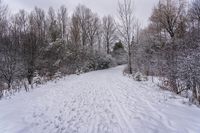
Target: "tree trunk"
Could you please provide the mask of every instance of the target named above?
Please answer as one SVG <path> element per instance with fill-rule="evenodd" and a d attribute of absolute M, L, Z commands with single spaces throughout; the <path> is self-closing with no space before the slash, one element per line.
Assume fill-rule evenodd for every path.
<path fill-rule="evenodd" d="M 169 61 L 169 65 L 170 73 L 169 71 L 170 75 L 169 74 L 170 78 L 170 83 L 172 88 L 175 93 L 178 93 L 178 91 L 179 93 L 177 84 L 176 79 L 177 81 L 176 77 L 177 73 L 176 75 L 177 71 L 177 66 L 176 57 L 176 53 L 174 52 L 178 52 L 176 50 L 175 41 L 174 43 L 174 38 L 172 38 L 172 43 L 170 48 L 171 52 L 170 51 L 171 55 L 168 56 L 172 57 L 168 59 L 170 59 Z"/>
<path fill-rule="evenodd" d="M 197 99 L 197 93 L 196 84 L 196 80 L 193 76 L 192 81 L 193 79 L 192 83 L 193 81 L 192 90 L 192 94 L 194 99 Z"/>
<path fill-rule="evenodd" d="M 10 77 L 7 83 L 8 87 L 8 90 L 12 90 L 11 89 L 12 80 L 11 77 Z"/>
<path fill-rule="evenodd" d="M 28 70 L 27 80 L 28 80 L 29 85 L 31 85 L 32 84 L 33 76 L 34 73 L 33 70 Z"/>
<path fill-rule="evenodd" d="M 109 43 L 107 41 L 107 54 L 111 54 L 110 53 Z"/>
<path fill-rule="evenodd" d="M 128 65 L 129 73 L 132 74 L 132 64 L 131 51 L 131 47 L 129 43 L 128 50 Z"/>

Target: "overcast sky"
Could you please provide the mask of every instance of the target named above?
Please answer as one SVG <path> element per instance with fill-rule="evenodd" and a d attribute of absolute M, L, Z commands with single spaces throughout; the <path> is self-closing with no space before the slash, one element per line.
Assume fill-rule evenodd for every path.
<path fill-rule="evenodd" d="M 90 8 L 93 11 L 97 13 L 101 16 L 103 16 L 109 14 L 116 16 L 117 12 L 118 2 L 118 0 L 3 0 L 5 3 L 9 5 L 9 8 L 13 13 L 18 11 L 20 9 L 24 9 L 28 11 L 32 10 L 35 6 L 37 6 L 46 10 L 51 6 L 55 8 L 56 10 L 60 5 L 64 4 L 68 8 L 68 12 L 72 12 L 78 4 L 83 4 Z M 153 7 L 157 4 L 158 0 L 134 0 L 135 10 L 135 15 L 139 20 L 142 25 L 145 26 L 148 24 L 148 19 L 151 14 L 152 10 Z"/>

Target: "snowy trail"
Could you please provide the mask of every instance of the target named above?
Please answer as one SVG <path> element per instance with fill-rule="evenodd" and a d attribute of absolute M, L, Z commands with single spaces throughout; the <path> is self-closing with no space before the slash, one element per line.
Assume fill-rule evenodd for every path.
<path fill-rule="evenodd" d="M 56 82 L 50 82 L 46 85 L 40 87 L 29 93 L 22 92 L 13 97 L 12 99 L 0 101 L 0 133 L 200 133 L 200 109 L 194 106 L 183 104 L 183 102 L 188 100 L 161 90 L 154 84 L 150 82 L 137 82 L 122 75 L 123 66 L 115 68 L 83 74 L 79 76 L 73 75 L 67 77 Z"/>

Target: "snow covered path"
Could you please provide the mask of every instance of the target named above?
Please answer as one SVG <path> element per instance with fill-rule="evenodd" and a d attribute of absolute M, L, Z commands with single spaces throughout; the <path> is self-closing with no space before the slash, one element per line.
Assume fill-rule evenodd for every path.
<path fill-rule="evenodd" d="M 51 82 L 34 90 L 29 93 L 22 92 L 8 100 L 5 99 L 0 101 L 0 133 L 200 133 L 200 109 L 194 106 L 190 106 L 182 102 L 188 100 L 159 89 L 154 83 L 148 82 L 137 82 L 122 75 L 123 66 L 115 68 L 83 74 L 79 76 L 75 75 L 72 75 L 60 80 L 55 83 Z"/>

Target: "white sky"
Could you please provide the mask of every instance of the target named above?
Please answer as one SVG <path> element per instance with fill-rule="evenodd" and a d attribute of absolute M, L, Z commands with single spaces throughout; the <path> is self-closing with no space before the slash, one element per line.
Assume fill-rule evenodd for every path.
<path fill-rule="evenodd" d="M 14 13 L 18 11 L 20 9 L 24 9 L 28 11 L 32 10 L 35 6 L 37 6 L 46 10 L 51 6 L 55 8 L 56 9 L 62 5 L 64 4 L 68 8 L 68 12 L 73 12 L 73 11 L 78 4 L 83 4 L 91 9 L 92 9 L 92 11 L 97 13 L 101 16 L 107 15 L 110 14 L 114 16 L 114 18 L 117 14 L 118 0 L 3 0 L 4 3 L 8 4 L 10 10 Z M 134 1 L 135 11 L 135 15 L 139 20 L 142 25 L 145 26 L 148 24 L 148 20 L 152 12 L 152 8 L 157 4 L 158 0 L 132 0 Z"/>

